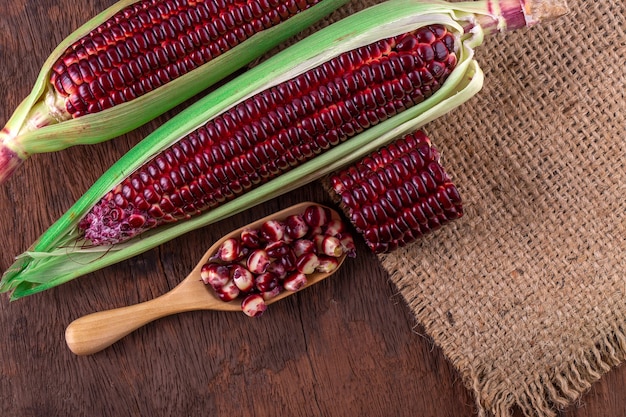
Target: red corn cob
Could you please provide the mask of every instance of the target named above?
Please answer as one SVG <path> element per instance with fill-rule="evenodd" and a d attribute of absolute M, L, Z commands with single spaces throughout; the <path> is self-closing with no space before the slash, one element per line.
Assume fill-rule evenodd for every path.
<path fill-rule="evenodd" d="M 260 93 L 241 103 L 197 129 L 152 159 L 110 191 L 79 223 L 87 238 L 95 245 L 121 242 L 158 225 L 186 218 L 226 201 L 278 175 L 368 128 L 424 100 L 440 87 L 457 63 L 455 37 L 440 25 L 431 25 L 406 34 L 386 39 L 342 54 L 303 74 Z"/>
<path fill-rule="evenodd" d="M 328 176 L 324 180 L 332 195 L 360 234 L 361 233 L 370 249 L 377 253 L 388 252 L 412 242 L 429 232 L 439 228 L 443 224 L 462 216 L 463 210 L 460 196 L 457 189 L 439 162 L 439 152 L 432 146 L 428 137 L 421 130 L 403 137 L 373 153 L 351 166 Z"/>
<path fill-rule="evenodd" d="M 170 0 L 142 0 L 127 6 L 94 30 L 69 47 L 53 66 L 50 81 L 53 97 L 48 97 L 48 101 L 56 104 L 52 115 L 59 121 L 100 111 L 131 100 L 168 83 L 229 50 L 261 30 L 272 27 L 293 15 L 319 2 L 321 0 L 222 0 L 200 1 Z"/>

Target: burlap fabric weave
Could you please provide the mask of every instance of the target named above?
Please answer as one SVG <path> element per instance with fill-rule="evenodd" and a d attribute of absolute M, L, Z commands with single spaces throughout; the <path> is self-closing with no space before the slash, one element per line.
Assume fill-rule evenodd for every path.
<path fill-rule="evenodd" d="M 585 1 L 569 0 L 570 14 L 549 24 L 487 39 L 476 54 L 486 76 L 486 86 L 475 98 L 452 113 L 424 127 L 442 153 L 443 162 L 464 197 L 465 216 L 422 241 L 380 258 L 417 320 L 461 374 L 474 395 L 481 415 L 509 416 L 515 404 L 530 416 L 549 416 L 576 400 L 592 383 L 626 358 L 626 144 L 625 140 L 626 34 L 625 6 L 622 0 Z M 365 6 L 369 0 L 345 7 L 339 14 Z"/>

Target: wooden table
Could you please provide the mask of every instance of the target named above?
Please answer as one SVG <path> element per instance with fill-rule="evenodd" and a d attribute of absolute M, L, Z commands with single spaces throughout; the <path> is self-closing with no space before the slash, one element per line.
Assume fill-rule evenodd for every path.
<path fill-rule="evenodd" d="M 215 225 L 180 238 L 137 257 L 37 295 L 11 303 L 4 296 L 0 302 L 0 325 L 4 335 L 0 350 L 0 414 L 4 416 L 82 415 L 99 416 L 126 415 L 175 416 L 200 415 L 267 416 L 474 416 L 476 404 L 455 370 L 415 321 L 375 257 L 358 241 L 358 259 L 349 261 L 336 277 L 272 306 L 264 316 L 256 320 L 237 313 L 194 312 L 166 318 L 147 325 L 101 353 L 79 358 L 65 346 L 64 330 L 71 321 L 88 313 L 148 300 L 173 288 L 189 271 L 212 242 L 226 232 L 283 207 L 305 200 L 330 202 L 320 185 L 315 183 Z M 131 134 L 101 145 L 72 148 L 62 152 L 32 157 L 0 191 L 0 233 L 4 238 L 0 262 L 2 271 L 74 202 L 111 163 L 171 113 Z M 5 0 L 0 7 L 0 94 L 3 102 L 0 119 L 3 124 L 29 90 L 47 54 L 74 28 L 109 5 L 114 0 L 52 1 Z M 626 416 L 626 368 L 622 367 L 605 376 L 575 405 L 561 413 L 564 417 Z"/>

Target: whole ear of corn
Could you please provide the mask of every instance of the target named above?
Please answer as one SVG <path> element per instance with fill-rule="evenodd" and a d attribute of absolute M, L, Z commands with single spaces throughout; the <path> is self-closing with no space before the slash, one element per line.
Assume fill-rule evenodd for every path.
<path fill-rule="evenodd" d="M 249 97 L 198 127 L 145 163 L 101 199 L 78 224 L 86 239 L 95 245 L 120 243 L 161 225 L 189 218 L 243 194 L 249 190 L 274 178 L 393 116 L 423 102 L 439 90 L 456 66 L 458 41 L 443 25 L 427 25 L 415 31 L 381 40 L 343 53 L 289 80 Z"/>
<path fill-rule="evenodd" d="M 155 131 L 119 160 L 26 252 L 20 256 L 2 278 L 1 291 L 12 291 L 13 299 L 32 294 L 60 284 L 82 275 L 131 257 L 194 229 L 207 225 L 324 176 L 370 153 L 398 137 L 423 125 L 465 102 L 480 90 L 484 77 L 474 57 L 474 48 L 480 45 L 485 34 L 523 27 L 542 17 L 535 15 L 529 1 L 509 0 L 456 3 L 391 0 L 355 14 L 316 33 L 264 62 L 213 92 Z M 425 27 L 444 27 L 455 38 L 455 59 L 454 68 L 436 92 L 402 111 L 376 121 L 370 128 L 358 132 L 350 138 L 263 183 L 186 220 L 162 225 L 118 243 L 95 246 L 81 232 L 81 221 L 105 196 L 148 161 L 174 144 L 184 144 L 186 138 L 248 100 L 281 88 L 287 83 L 351 51 Z M 186 177 L 182 170 L 174 172 L 182 178 Z M 179 179 L 171 175 L 170 180 L 175 182 Z M 216 166 L 210 165 L 206 170 L 211 171 Z M 531 9 L 524 10 L 522 4 Z"/>
<path fill-rule="evenodd" d="M 98 143 L 129 132 L 217 82 L 343 5 L 349 0 L 211 0 L 207 1 L 139 0 L 122 0 L 93 18 L 64 39 L 46 60 L 31 92 L 18 107 L 0 134 L 0 183 L 6 181 L 18 166 L 31 154 L 58 151 L 73 145 Z"/>

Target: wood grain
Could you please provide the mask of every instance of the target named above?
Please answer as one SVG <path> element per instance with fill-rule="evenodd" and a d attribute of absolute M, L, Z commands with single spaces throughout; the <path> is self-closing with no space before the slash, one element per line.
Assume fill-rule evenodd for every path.
<path fill-rule="evenodd" d="M 331 204 L 320 184 L 313 184 L 205 229 L 193 232 L 144 254 L 46 292 L 11 303 L 4 296 L 0 302 L 0 323 L 4 336 L 0 349 L 0 415 L 22 416 L 81 415 L 102 416 L 121 415 L 354 416 L 475 416 L 474 399 L 450 364 L 413 319 L 374 256 L 357 240 L 359 258 L 349 260 L 337 276 L 272 306 L 264 316 L 255 320 L 233 312 L 191 312 L 161 319 L 134 332 L 103 352 L 83 357 L 74 356 L 65 345 L 64 330 L 71 321 L 85 314 L 148 300 L 168 291 L 184 278 L 211 243 L 230 230 L 305 199 Z M 2 271 L 75 201 L 111 163 L 173 112 L 131 134 L 101 145 L 71 148 L 62 152 L 32 157 L 0 191 L 0 234 L 5 237 L 0 254 Z M 49 52 L 74 28 L 109 5 L 113 0 L 72 1 L 68 0 L 5 0 L 0 7 L 0 98 L 0 123 L 4 124 L 16 106 L 26 96 Z M 576 404 L 559 414 L 570 417 L 626 416 L 626 370 L 622 367 L 609 373 Z"/>

